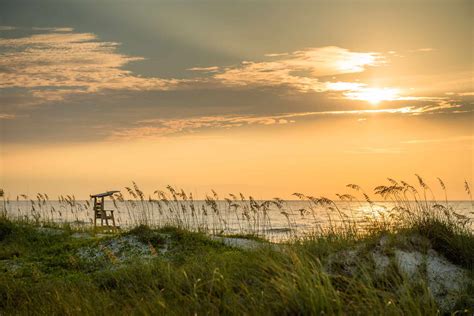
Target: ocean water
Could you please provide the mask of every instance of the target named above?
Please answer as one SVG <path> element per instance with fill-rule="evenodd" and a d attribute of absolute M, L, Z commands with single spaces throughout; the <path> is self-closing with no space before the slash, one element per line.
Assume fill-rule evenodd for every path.
<path fill-rule="evenodd" d="M 142 224 L 157 227 L 168 225 L 178 225 L 188 229 L 197 230 L 206 230 L 213 233 L 240 234 L 259 234 L 271 239 L 283 239 L 294 236 L 301 236 L 312 232 L 324 230 L 330 227 L 340 227 L 347 225 L 348 221 L 362 229 L 375 220 L 389 222 L 400 213 L 392 202 L 381 201 L 370 204 L 366 202 L 337 202 L 333 205 L 322 207 L 317 207 L 307 201 L 283 201 L 280 207 L 273 203 L 262 206 L 263 201 L 257 201 L 252 208 L 248 201 L 244 202 L 238 201 L 232 205 L 227 201 L 217 201 L 213 204 L 202 201 L 157 202 L 130 200 L 121 202 L 109 200 L 105 204 L 105 208 L 114 211 L 116 223 L 119 227 L 128 228 Z M 85 227 L 93 225 L 93 214 L 91 201 L 44 201 L 17 200 L 5 202 L 0 208 L 9 218 L 26 218 L 30 220 L 47 221 L 57 223 L 68 223 L 72 225 Z M 474 207 L 471 201 L 448 201 L 447 205 L 456 218 L 470 220 L 469 226 L 474 228 Z M 446 206 L 446 201 L 438 203 Z M 437 202 L 427 202 L 432 205 Z"/>

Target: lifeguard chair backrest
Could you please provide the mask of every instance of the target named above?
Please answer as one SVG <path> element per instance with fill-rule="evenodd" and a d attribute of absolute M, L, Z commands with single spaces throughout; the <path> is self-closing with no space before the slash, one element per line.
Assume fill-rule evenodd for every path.
<path fill-rule="evenodd" d="M 93 206 L 94 210 L 99 211 L 104 210 L 104 199 L 105 197 L 109 197 L 116 193 L 118 193 L 121 191 L 115 191 L 109 191 L 102 193 L 91 195 L 89 196 L 94 199 L 94 204 Z"/>
<path fill-rule="evenodd" d="M 99 198 L 94 197 L 94 210 L 98 211 L 99 210 L 103 210 L 104 206 L 104 199 L 103 197 Z"/>

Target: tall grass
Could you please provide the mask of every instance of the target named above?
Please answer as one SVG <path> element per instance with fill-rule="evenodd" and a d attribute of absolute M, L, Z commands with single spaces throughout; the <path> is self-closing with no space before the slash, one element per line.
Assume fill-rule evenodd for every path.
<path fill-rule="evenodd" d="M 416 174 L 417 186 L 388 177 L 388 184 L 375 187 L 373 193 L 377 198 L 390 203 L 391 209 L 385 208 L 372 200 L 364 189 L 354 183 L 346 186 L 354 192 L 340 194 L 336 194 L 337 199 L 294 193 L 293 196 L 299 200 L 298 208 L 292 209 L 295 204 L 278 198 L 270 200 L 256 200 L 251 195 L 247 197 L 240 193 L 221 198 L 214 190 L 202 200 L 195 200 L 192 193 L 187 193 L 183 190 L 168 186 L 163 190 L 157 190 L 150 194 L 145 194 L 135 182 L 120 193 L 112 197 L 110 207 L 115 210 L 117 224 L 129 229 L 141 225 L 157 228 L 171 226 L 188 230 L 216 234 L 245 234 L 268 238 L 276 237 L 285 239 L 299 237 L 309 234 L 344 234 L 348 236 L 362 235 L 374 230 L 396 231 L 414 223 L 421 225 L 427 221 L 435 221 L 464 230 L 472 229 L 472 199 L 469 183 L 464 182 L 466 192 L 470 199 L 470 214 L 462 214 L 455 210 L 448 199 L 446 186 L 441 179 L 437 179 L 444 194 L 441 200 L 437 200 L 431 189 L 421 177 Z M 2 194 L 3 201 L 2 214 L 8 218 L 41 224 L 59 224 L 86 225 L 92 222 L 93 213 L 90 201 L 77 201 L 74 195 L 59 196 L 57 201 L 52 201 L 46 193 L 38 193 L 33 199 L 23 194 L 16 197 L 16 203 L 12 203 Z"/>
<path fill-rule="evenodd" d="M 447 197 L 446 186 L 442 180 L 437 180 L 445 195 L 438 201 L 422 177 L 418 177 L 416 185 L 392 179 L 374 189 L 374 195 L 392 203 L 392 209 L 382 210 L 358 184 L 347 185 L 352 192 L 337 194 L 338 199 L 294 193 L 302 206 L 292 210 L 291 203 L 278 199 L 259 201 L 241 194 L 222 198 L 214 191 L 203 201 L 196 201 L 191 194 L 171 187 L 147 195 L 134 183 L 111 201 L 121 218 L 126 218 L 132 230 L 127 233 L 136 236 L 156 250 L 163 245 L 163 236 L 169 236 L 169 251 L 149 261 L 140 260 L 121 265 L 111 259 L 107 266 L 94 266 L 78 258 L 77 252 L 80 247 L 97 247 L 98 240 L 77 240 L 66 233 L 59 235 L 45 235 L 33 225 L 57 223 L 57 216 L 65 222 L 79 220 L 91 210 L 87 202 L 77 202 L 73 196 L 62 197 L 55 204 L 43 193 L 33 201 L 21 196 L 32 207 L 29 211 L 13 212 L 7 198 L 0 222 L 0 261 L 21 262 L 12 273 L 0 274 L 0 314 L 46 314 L 50 315 L 97 314 L 203 314 L 302 315 L 306 314 L 435 315 L 441 312 L 425 281 L 411 279 L 392 266 L 382 275 L 375 273 L 370 256 L 358 256 L 356 269 L 349 274 L 333 259 L 335 254 L 345 257 L 345 252 L 379 243 L 381 236 L 423 236 L 441 255 L 474 274 L 474 239 L 471 217 L 459 213 Z M 277 229 L 283 228 L 288 235 L 281 247 L 264 247 L 251 251 L 232 249 L 207 238 L 208 233 L 242 233 L 268 237 Z M 472 314 L 474 289 L 468 287 L 451 312 Z M 314 223 L 309 230 L 300 231 L 301 219 Z M 365 207 L 367 216 L 363 218 L 357 216 L 361 206 Z M 470 194 L 470 188 L 466 181 L 466 193 Z M 153 230 L 140 225 L 149 225 Z"/>

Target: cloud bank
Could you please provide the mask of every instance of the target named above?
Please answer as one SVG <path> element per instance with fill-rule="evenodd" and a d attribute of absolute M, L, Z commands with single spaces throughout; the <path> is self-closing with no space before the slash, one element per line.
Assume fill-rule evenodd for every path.
<path fill-rule="evenodd" d="M 179 81 L 157 78 L 145 78 L 134 74 L 130 71 L 122 69 L 127 63 L 143 60 L 143 58 L 126 56 L 117 52 L 118 43 L 99 41 L 95 34 L 87 33 L 72 33 L 70 28 L 62 28 L 46 29 L 42 28 L 41 31 L 52 31 L 44 34 L 36 34 L 26 37 L 10 39 L 0 38 L 0 89 L 13 88 L 28 88 L 35 97 L 50 101 L 62 100 L 64 96 L 74 93 L 94 93 L 105 89 L 120 90 L 166 90 L 175 87 Z"/>
<path fill-rule="evenodd" d="M 15 91 L 17 100 L 20 93 L 29 96 L 38 101 L 24 100 L 28 105 L 33 104 L 64 101 L 72 95 L 88 94 L 95 98 L 94 94 L 118 91 L 160 91 L 186 89 L 254 89 L 273 87 L 285 92 L 304 94 L 330 92 L 325 98 L 359 100 L 376 104 L 382 101 L 413 101 L 413 105 L 378 109 L 299 112 L 292 108 L 289 113 L 270 115 L 237 115 L 225 113 L 208 116 L 187 117 L 182 114 L 174 119 L 152 119 L 137 121 L 130 127 L 112 129 L 110 139 L 127 139 L 170 136 L 175 134 L 192 133 L 206 129 L 232 128 L 250 125 L 276 125 L 292 123 L 300 117 L 339 115 L 357 115 L 359 120 L 364 120 L 364 115 L 377 114 L 391 114 L 418 115 L 442 113 L 462 113 L 471 111 L 444 96 L 439 98 L 404 95 L 402 90 L 395 87 L 372 87 L 358 80 L 350 81 L 339 80 L 341 75 L 362 73 L 371 67 L 377 67 L 387 64 L 386 55 L 375 52 L 355 52 L 344 48 L 333 46 L 310 48 L 291 52 L 271 53 L 262 56 L 262 61 L 244 61 L 236 65 L 226 66 L 213 65 L 187 68 L 196 75 L 190 79 L 168 79 L 157 77 L 143 77 L 125 68 L 129 63 L 143 61 L 143 57 L 126 55 L 119 52 L 120 43 L 103 41 L 91 33 L 79 33 L 68 27 L 44 27 L 29 29 L 33 34 L 25 37 L 9 38 L 0 38 L 0 91 Z M 11 110 L 11 114 L 0 114 L 0 119 L 14 119 L 22 116 Z M 0 30 L 13 31 L 16 27 L 2 26 Z M 463 92 L 457 96 L 472 96 L 472 92 Z M 254 108 L 253 113 L 265 113 Z M 414 102 L 424 100 L 423 105 Z M 282 112 L 275 109 L 276 114 Z"/>
<path fill-rule="evenodd" d="M 365 84 L 350 82 L 330 82 L 320 77 L 363 72 L 367 67 L 382 65 L 385 61 L 383 55 L 373 52 L 353 52 L 343 48 L 332 46 L 306 49 L 287 53 L 277 53 L 264 55 L 268 61 L 245 61 L 238 65 L 226 67 L 213 66 L 203 67 L 194 67 L 187 69 L 198 74 L 194 79 L 166 79 L 158 77 L 142 77 L 122 68 L 130 63 L 144 60 L 144 57 L 128 56 L 118 52 L 119 43 L 102 41 L 93 33 L 77 33 L 70 27 L 37 27 L 32 30 L 43 33 L 17 38 L 0 38 L 0 89 L 17 88 L 28 89 L 32 96 L 44 102 L 62 100 L 70 94 L 95 93 L 106 90 L 152 91 L 207 87 L 220 88 L 246 87 L 250 88 L 283 86 L 301 93 L 307 92 L 348 91 L 347 96 L 367 88 Z M 3 27 L 5 31 L 13 27 Z"/>

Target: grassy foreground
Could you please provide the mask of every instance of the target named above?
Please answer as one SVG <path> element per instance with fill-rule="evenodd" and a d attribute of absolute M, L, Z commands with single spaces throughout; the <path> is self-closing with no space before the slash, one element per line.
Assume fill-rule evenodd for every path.
<path fill-rule="evenodd" d="M 115 314 L 199 314 L 250 314 L 254 315 L 281 314 L 314 314 L 429 315 L 455 312 L 472 315 L 474 311 L 474 238 L 471 232 L 435 219 L 414 222 L 411 226 L 392 233 L 381 228 L 363 236 L 330 234 L 291 241 L 277 246 L 261 241 L 253 240 L 261 246 L 248 250 L 228 246 L 204 234 L 168 227 L 153 230 L 143 226 L 121 234 L 105 235 L 74 231 L 67 227 L 51 228 L 16 222 L 4 218 L 0 220 L 0 314 L 94 315 Z M 422 268 L 419 276 L 411 277 L 396 265 L 393 254 L 396 249 L 405 253 L 416 251 L 423 255 L 434 251 L 465 271 L 464 279 L 471 280 L 455 297 L 453 303 L 443 307 L 435 300 Z M 374 251 L 385 254 L 391 260 L 383 271 L 378 271 Z"/>

